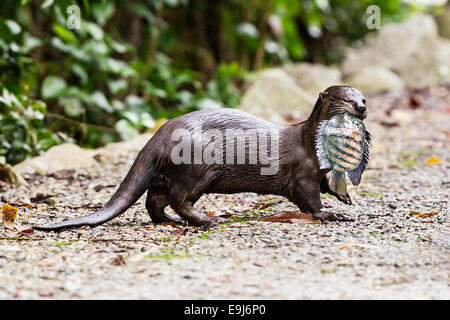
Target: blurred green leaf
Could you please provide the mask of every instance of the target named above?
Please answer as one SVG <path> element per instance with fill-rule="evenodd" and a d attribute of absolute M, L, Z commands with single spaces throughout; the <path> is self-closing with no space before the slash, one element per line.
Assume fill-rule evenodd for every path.
<path fill-rule="evenodd" d="M 64 79 L 61 78 L 56 76 L 47 76 L 44 80 L 42 86 L 41 95 L 42 93 L 43 98 L 50 99 L 59 97 L 64 91 L 66 89 L 67 85 Z"/>
<path fill-rule="evenodd" d="M 41 8 L 44 9 L 45 9 L 51 6 L 54 2 L 54 0 L 46 0 L 42 3 Z"/>
<path fill-rule="evenodd" d="M 110 113 L 114 111 L 112 107 L 108 101 L 103 93 L 99 91 L 97 91 L 90 95 L 90 96 L 92 103 L 93 104 Z"/>
<path fill-rule="evenodd" d="M 77 43 L 77 39 L 76 38 L 71 31 L 64 26 L 64 27 L 60 25 L 55 23 L 54 25 L 53 23 L 53 30 L 58 37 L 59 37 L 66 42 L 73 43 Z"/>
<path fill-rule="evenodd" d="M 82 21 L 82 28 L 83 28 L 96 40 L 102 40 L 104 36 L 104 32 L 103 31 L 99 26 L 94 23 L 89 22 L 85 21 Z"/>
<path fill-rule="evenodd" d="M 115 129 L 119 134 L 122 140 L 128 140 L 138 135 L 139 133 L 137 130 L 128 120 L 123 119 L 118 121 L 115 125 Z"/>
<path fill-rule="evenodd" d="M 92 12 L 95 17 L 97 21 L 100 25 L 104 25 L 111 17 L 114 13 L 115 9 L 115 4 L 111 1 L 103 1 L 101 2 L 97 2 L 92 4 Z"/>
<path fill-rule="evenodd" d="M 12 34 L 15 35 L 19 34 L 21 31 L 22 30 L 19 24 L 12 20 L 6 20 L 5 22 L 7 25 Z"/>

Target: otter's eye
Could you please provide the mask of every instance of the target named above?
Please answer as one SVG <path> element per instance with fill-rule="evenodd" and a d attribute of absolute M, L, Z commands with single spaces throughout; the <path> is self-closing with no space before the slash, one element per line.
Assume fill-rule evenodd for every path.
<path fill-rule="evenodd" d="M 346 102 L 347 103 L 356 108 L 357 104 L 355 101 L 343 99 L 342 101 Z"/>

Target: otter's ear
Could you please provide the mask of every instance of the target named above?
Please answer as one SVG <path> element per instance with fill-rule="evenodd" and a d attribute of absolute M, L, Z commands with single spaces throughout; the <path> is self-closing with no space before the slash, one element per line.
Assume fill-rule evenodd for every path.
<path fill-rule="evenodd" d="M 319 94 L 319 98 L 322 102 L 328 95 L 328 92 L 320 92 Z"/>

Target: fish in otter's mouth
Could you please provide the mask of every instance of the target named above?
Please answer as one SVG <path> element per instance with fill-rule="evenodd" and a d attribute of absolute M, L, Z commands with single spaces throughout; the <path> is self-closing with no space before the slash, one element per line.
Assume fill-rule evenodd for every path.
<path fill-rule="evenodd" d="M 346 171 L 355 186 L 359 184 L 363 172 L 367 164 L 370 152 L 370 134 L 366 129 L 362 119 L 342 108 L 330 109 L 330 119 L 321 121 L 316 132 L 315 143 L 316 153 L 319 163 L 320 169 L 331 169 L 330 186 L 331 190 L 342 195 L 346 195 L 347 191 L 345 176 Z"/>

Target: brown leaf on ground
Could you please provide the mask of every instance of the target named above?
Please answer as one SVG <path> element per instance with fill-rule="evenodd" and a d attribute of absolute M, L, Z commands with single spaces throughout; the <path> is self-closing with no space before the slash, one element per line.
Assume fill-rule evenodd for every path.
<path fill-rule="evenodd" d="M 425 218 L 430 217 L 436 215 L 441 212 L 443 207 L 441 205 L 441 209 L 440 207 L 439 211 L 426 213 L 416 212 L 418 211 L 410 211 L 409 215 L 418 217 L 419 218 Z"/>
<path fill-rule="evenodd" d="M 293 211 L 289 211 L 291 212 L 286 212 L 272 216 L 268 217 L 262 219 L 262 221 L 270 222 L 291 223 L 305 224 L 310 223 L 320 223 L 320 221 L 315 219 L 311 216 L 307 214 L 301 212 Z"/>
<path fill-rule="evenodd" d="M 4 196 L 1 196 L 0 201 L 6 203 L 7 203 L 12 206 L 17 207 L 21 207 L 32 208 L 33 206 L 31 204 L 22 202 L 22 201 L 15 202 L 9 199 Z"/>
<path fill-rule="evenodd" d="M 15 220 L 17 216 L 17 213 L 18 209 L 8 204 L 4 204 L 1 209 L 2 220 L 2 224 L 4 228 L 6 237 L 10 237 L 14 236 L 18 234 L 24 234 L 33 233 L 34 229 L 31 227 L 19 227 L 15 226 Z"/>
<path fill-rule="evenodd" d="M 111 265 L 116 266 L 121 266 L 126 264 L 126 262 L 122 255 L 117 255 L 113 260 L 112 258 Z"/>
<path fill-rule="evenodd" d="M 261 210 L 265 209 L 271 206 L 273 206 L 279 203 L 281 201 L 277 200 L 279 201 L 273 201 L 262 203 L 257 203 L 254 207 L 254 209 Z"/>
<path fill-rule="evenodd" d="M 171 222 L 165 223 L 164 222 L 163 226 L 170 226 L 174 228 L 177 228 L 177 226 L 175 222 L 173 221 L 169 221 Z"/>
<path fill-rule="evenodd" d="M 14 229 L 10 229 L 5 227 L 5 236 L 8 237 L 12 237 L 16 236 L 20 234 L 30 234 L 34 232 L 34 229 L 31 227 L 15 227 Z"/>
<path fill-rule="evenodd" d="M 221 212 L 223 211 L 217 210 L 213 210 L 215 211 L 210 211 L 207 215 L 207 216 L 224 217 L 230 217 L 231 215 L 232 214 Z"/>

